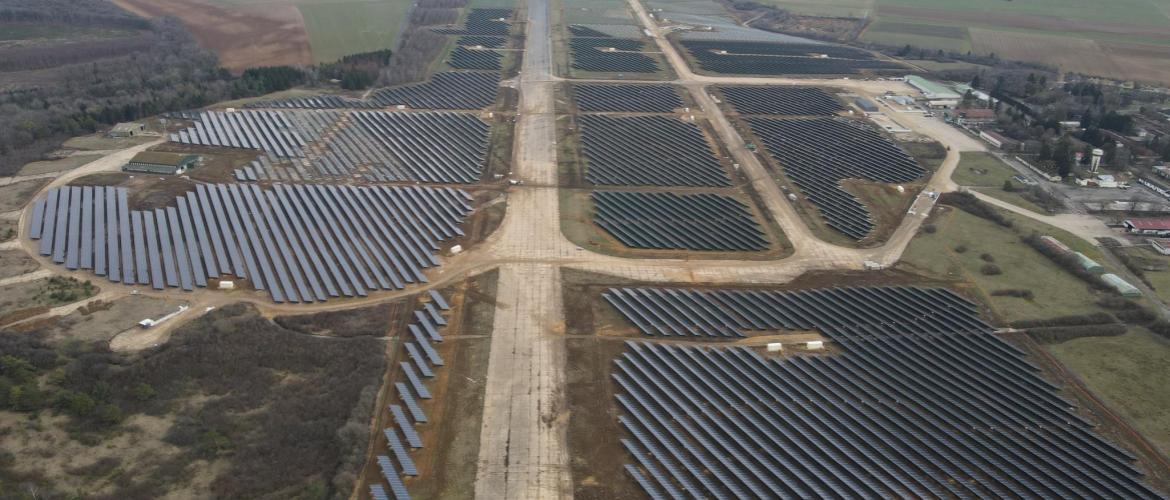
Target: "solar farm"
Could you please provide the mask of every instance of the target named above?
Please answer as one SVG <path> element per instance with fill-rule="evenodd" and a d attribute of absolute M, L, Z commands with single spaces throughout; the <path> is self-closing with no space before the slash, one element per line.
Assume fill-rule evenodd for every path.
<path fill-rule="evenodd" d="M 376 89 L 366 100 L 347 97 L 326 95 L 307 97 L 292 97 L 267 100 L 250 103 L 247 107 L 256 108 L 335 109 L 360 108 L 381 108 L 402 106 L 417 109 L 470 110 L 482 109 L 491 106 L 496 100 L 499 91 L 500 77 L 498 72 L 449 71 L 436 73 L 426 82 Z"/>
<path fill-rule="evenodd" d="M 717 88 L 737 113 L 749 115 L 827 116 L 833 116 L 846 110 L 837 99 L 822 89 L 806 87 L 768 86 L 725 86 Z"/>
<path fill-rule="evenodd" d="M 845 74 L 906 72 L 906 67 L 896 62 L 879 59 L 867 51 L 844 46 L 823 44 L 781 43 L 749 41 L 684 39 L 678 42 L 697 63 L 698 68 L 711 73 L 753 75 L 836 75 Z"/>
<path fill-rule="evenodd" d="M 471 183 L 479 180 L 487 162 L 488 141 L 491 125 L 472 114 L 445 112 L 405 113 L 367 110 L 357 111 L 244 110 L 235 112 L 203 111 L 193 116 L 194 126 L 170 135 L 173 143 L 261 150 L 265 155 L 252 168 L 257 178 L 264 180 L 303 180 L 363 177 L 377 182 L 418 181 L 437 183 Z M 283 161 L 288 165 L 278 168 L 272 166 Z"/>
<path fill-rule="evenodd" d="M 1144 480 L 1132 454 L 1102 438 L 1017 346 L 1000 339 L 980 317 L 979 306 L 947 289 L 907 286 L 815 288 L 794 290 L 615 287 L 605 291 L 603 308 L 611 308 L 645 338 L 610 349 L 576 352 L 586 367 L 607 360 L 611 369 L 579 382 L 609 386 L 582 398 L 608 394 L 619 413 L 594 434 L 616 433 L 593 452 L 579 473 L 620 474 L 625 482 L 594 490 L 617 495 L 637 491 L 648 498 L 951 497 L 1097 497 L 1160 498 Z M 749 347 L 710 343 L 718 340 L 814 331 L 832 341 L 832 349 L 803 350 L 800 344 L 785 342 L 783 351 L 766 352 L 762 343 Z M 611 463 L 607 449 L 624 452 L 625 462 Z M 593 328 L 611 328 L 613 320 L 596 320 Z"/>
<path fill-rule="evenodd" d="M 855 240 L 865 239 L 873 231 L 875 224 L 865 204 L 842 188 L 842 180 L 857 178 L 884 183 L 900 183 L 911 182 L 924 176 L 927 172 L 904 150 L 869 126 L 855 121 L 833 118 L 795 119 L 749 116 L 744 119 L 754 135 L 760 139 L 773 159 L 810 202 L 818 209 L 827 226 Z"/>
<path fill-rule="evenodd" d="M 696 124 L 664 116 L 613 117 L 602 115 L 582 115 L 580 119 L 583 154 L 586 164 L 586 179 L 597 185 L 648 186 L 710 186 L 721 187 L 730 185 L 727 173 L 714 155 L 707 140 Z"/>
<path fill-rule="evenodd" d="M 595 208 L 594 222 L 628 247 L 635 248 L 710 251 L 750 251 L 768 249 L 768 242 L 750 208 L 742 202 L 730 197 L 713 194 L 683 194 L 651 192 L 593 191 Z"/>
<path fill-rule="evenodd" d="M 642 40 L 601 37 L 573 36 L 569 41 L 572 63 L 572 68 L 584 71 L 604 73 L 654 73 L 660 69 L 657 61 L 644 53 L 648 48 Z"/>
<path fill-rule="evenodd" d="M 237 184 L 198 185 L 196 191 L 177 197 L 173 206 L 146 211 L 129 209 L 126 188 L 83 186 L 54 187 L 34 203 L 28 236 L 37 242 L 39 253 L 69 270 L 91 270 L 95 275 L 128 285 L 149 285 L 152 289 L 209 287 L 214 282 L 245 280 L 252 289 L 267 291 L 274 302 L 318 302 L 340 297 L 366 296 L 370 291 L 403 289 L 412 284 L 428 282 L 424 270 L 440 265 L 437 253 L 444 243 L 464 234 L 460 226 L 471 209 L 469 193 L 451 188 L 398 187 L 360 187 L 325 185 L 276 185 L 269 189 Z"/>
<path fill-rule="evenodd" d="M 676 88 L 670 85 L 603 85 L 577 84 L 572 86 L 575 104 L 579 110 L 585 112 L 626 112 L 649 113 L 670 113 L 684 105 Z"/>

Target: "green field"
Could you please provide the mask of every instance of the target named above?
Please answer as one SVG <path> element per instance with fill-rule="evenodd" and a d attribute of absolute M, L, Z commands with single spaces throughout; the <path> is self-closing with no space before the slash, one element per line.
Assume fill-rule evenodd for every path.
<path fill-rule="evenodd" d="M 1048 347 L 1052 354 L 1078 376 L 1086 386 L 1114 411 L 1126 420 L 1164 453 L 1170 453 L 1170 391 L 1165 390 L 1170 384 L 1170 342 L 1143 329 L 1136 329 L 1117 337 L 1091 337 L 1076 339 Z"/>
<path fill-rule="evenodd" d="M 961 154 L 961 160 L 952 175 L 952 180 L 962 186 L 971 187 L 980 192 L 1009 203 L 1042 214 L 1047 213 L 1044 209 L 1023 197 L 1019 191 L 1027 188 L 1018 182 L 1012 182 L 1017 190 L 1011 192 L 1003 190 L 1004 182 L 1017 175 L 1016 171 L 993 156 L 987 153 L 966 152 Z"/>
<path fill-rule="evenodd" d="M 1096 312 L 1100 310 L 1094 303 L 1098 296 L 1086 283 L 1065 271 L 1050 260 L 1020 240 L 1018 233 L 952 207 L 947 213 L 937 216 L 933 223 L 938 231 L 933 234 L 924 232 L 916 236 L 902 256 L 899 268 L 938 279 L 970 283 L 987 304 L 1005 321 L 1047 318 Z M 1059 230 L 1020 218 L 1013 218 L 1023 235 L 1034 230 L 1057 237 L 1077 250 L 1089 251 L 1087 243 Z M 991 292 L 1004 289 L 1026 289 L 1034 292 L 1034 299 L 991 296 Z M 980 257 L 988 253 L 1003 273 L 995 276 L 984 275 L 980 270 L 987 263 Z M 1100 252 L 1092 252 L 1089 257 L 1096 257 Z"/>
<path fill-rule="evenodd" d="M 116 38 L 134 35 L 138 32 L 131 30 L 95 27 L 84 27 L 61 25 L 21 23 L 0 23 L 0 41 L 73 39 L 88 38 Z"/>
<path fill-rule="evenodd" d="M 302 14 L 310 41 L 314 62 L 330 62 L 350 54 L 393 48 L 410 7 L 410 2 L 401 0 L 370 0 L 333 3 L 301 3 L 298 8 Z"/>

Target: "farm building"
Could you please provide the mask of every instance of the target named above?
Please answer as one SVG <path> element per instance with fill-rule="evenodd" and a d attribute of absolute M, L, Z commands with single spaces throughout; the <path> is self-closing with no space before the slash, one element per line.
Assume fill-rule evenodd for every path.
<path fill-rule="evenodd" d="M 974 88 L 967 84 L 957 84 L 952 87 L 955 91 L 964 96 L 969 92 L 976 99 L 983 102 L 991 103 L 992 99 L 990 95 L 984 92 Z"/>
<path fill-rule="evenodd" d="M 160 152 L 141 152 L 136 155 L 123 167 L 123 171 L 175 175 L 184 173 L 188 169 L 194 167 L 200 158 L 196 155 Z"/>
<path fill-rule="evenodd" d="M 995 122 L 997 118 L 996 112 L 992 109 L 975 108 L 977 109 L 961 109 L 948 114 L 954 123 L 960 125 L 969 127 L 989 124 Z"/>
<path fill-rule="evenodd" d="M 1124 220 L 1123 225 L 1129 233 L 1148 235 L 1154 235 L 1160 237 L 1165 237 L 1170 236 L 1170 218 L 1134 218 Z"/>
<path fill-rule="evenodd" d="M 957 106 L 962 96 L 950 88 L 940 83 L 932 81 L 916 75 L 908 75 L 906 82 L 921 92 L 930 107 L 947 108 Z"/>
<path fill-rule="evenodd" d="M 146 132 L 146 128 L 145 124 L 134 122 L 117 123 L 110 131 L 108 136 L 116 138 L 132 137 L 140 135 Z"/>

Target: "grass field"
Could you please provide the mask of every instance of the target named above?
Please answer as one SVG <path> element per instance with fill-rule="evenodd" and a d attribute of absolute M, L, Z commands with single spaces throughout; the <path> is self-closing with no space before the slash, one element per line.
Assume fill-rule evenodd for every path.
<path fill-rule="evenodd" d="M 48 40 L 65 39 L 74 40 L 86 38 L 116 38 L 135 35 L 136 31 L 111 28 L 74 26 L 47 24 L 19 23 L 0 23 L 0 42 L 22 40 Z"/>
<path fill-rule="evenodd" d="M 1042 214 L 1046 213 L 1044 209 L 1023 197 L 1018 191 L 1009 192 L 1003 190 L 1004 181 L 1010 179 L 1018 173 L 1001 161 L 988 153 L 970 152 L 961 153 L 961 159 L 952 176 L 952 180 L 962 186 L 971 187 L 980 192 L 1026 209 Z M 1017 189 L 1026 189 L 1022 184 L 1013 183 Z"/>
<path fill-rule="evenodd" d="M 1002 58 L 1044 63 L 1068 71 L 1140 80 L 1170 81 L 1170 66 L 1164 63 L 1170 56 L 1170 0 L 1119 0 L 1111 3 L 1086 0 L 1030 0 L 1026 1 L 976 0 L 958 2 L 943 0 L 762 0 L 767 3 L 806 15 L 836 16 L 873 19 L 860 40 L 894 46 L 908 44 L 932 50 L 971 51 L 982 54 L 994 53 Z"/>
<path fill-rule="evenodd" d="M 363 0 L 337 3 L 303 3 L 297 6 L 304 19 L 314 62 L 330 62 L 350 54 L 393 48 L 410 8 L 410 2 L 402 0 Z"/>
<path fill-rule="evenodd" d="M 1165 390 L 1170 384 L 1170 346 L 1170 342 L 1143 329 L 1134 329 L 1124 335 L 1116 337 L 1091 337 L 1076 339 L 1048 347 L 1052 354 L 1081 378 L 1085 385 L 1111 408 L 1124 418 L 1164 453 L 1170 453 L 1170 391 Z"/>
<path fill-rule="evenodd" d="M 916 236 L 903 255 L 898 268 L 931 277 L 969 283 L 1000 317 L 1007 321 L 1046 318 L 1095 312 L 1100 309 L 1093 303 L 1097 297 L 1088 284 L 1068 273 L 1020 240 L 1018 233 L 957 209 L 948 208 L 932 222 L 938 229 L 934 235 L 924 232 Z M 1026 235 L 1033 229 L 1053 235 L 1080 251 L 1087 243 L 1054 229 L 1017 218 L 1016 222 Z M 990 296 L 991 292 L 1004 289 L 1028 289 L 1034 293 L 1034 299 Z M 990 255 L 1003 274 L 993 276 L 983 274 L 980 269 L 987 263 L 982 257 L 985 253 Z"/>

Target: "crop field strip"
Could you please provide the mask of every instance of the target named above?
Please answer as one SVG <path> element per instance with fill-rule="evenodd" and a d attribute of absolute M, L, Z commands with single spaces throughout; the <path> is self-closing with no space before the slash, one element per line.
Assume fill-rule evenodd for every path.
<path fill-rule="evenodd" d="M 616 361 L 613 379 L 619 389 L 620 423 L 630 436 L 622 441 L 636 463 L 626 468 L 652 497 L 763 498 L 944 498 L 948 497 L 1125 498 L 1160 498 L 1142 482 L 1141 473 L 1132 466 L 1133 457 L 1097 436 L 1017 349 L 988 333 L 938 333 L 897 335 L 892 329 L 884 336 L 839 339 L 840 354 L 767 359 L 744 347 L 690 347 L 632 342 Z"/>
<path fill-rule="evenodd" d="M 831 116 L 841 112 L 845 109 L 836 98 L 819 88 L 770 86 L 766 87 L 723 86 L 717 88 L 738 113 L 746 115 Z"/>
<path fill-rule="evenodd" d="M 571 54 L 572 68 L 583 71 L 613 73 L 655 73 L 660 69 L 657 61 L 645 53 L 646 45 L 642 40 L 605 37 L 590 37 L 574 36 L 569 39 L 569 46 Z"/>
<path fill-rule="evenodd" d="M 859 336 L 876 336 L 888 331 L 907 333 L 927 333 L 941 331 L 991 331 L 992 327 L 979 319 L 977 305 L 946 289 L 898 286 L 894 287 L 865 287 L 831 288 L 794 291 L 706 290 L 679 288 L 612 288 L 602 296 L 647 336 L 666 336 L 743 337 L 745 332 L 761 332 L 820 329 L 834 339 Z"/>
<path fill-rule="evenodd" d="M 676 88 L 670 85 L 606 85 L 574 84 L 572 88 L 574 100 L 578 110 L 585 112 L 627 112 L 650 113 L 670 113 L 677 109 L 683 108 L 684 104 Z"/>
<path fill-rule="evenodd" d="M 412 181 L 440 183 L 471 183 L 479 180 L 485 165 L 491 125 L 472 114 L 449 112 L 400 113 L 384 111 L 356 111 L 344 113 L 324 110 L 320 111 L 245 111 L 229 113 L 210 111 L 200 113 L 191 130 L 202 131 L 197 135 L 181 131 L 171 136 L 172 141 L 180 143 L 265 150 L 278 159 L 308 158 L 314 171 L 308 171 L 296 160 L 292 164 L 301 169 L 297 179 L 322 178 L 350 178 L 357 175 L 379 182 Z M 273 169 L 262 160 L 250 166 L 256 179 L 241 171 L 247 181 L 268 178 Z M 233 128 L 227 124 L 241 123 Z"/>
<path fill-rule="evenodd" d="M 730 185 L 730 179 L 712 150 L 712 146 L 695 123 L 664 116 L 615 117 L 603 115 L 580 115 L 579 119 L 581 131 L 582 153 L 586 163 L 586 177 L 592 184 L 626 186 L 702 186 L 725 187 Z"/>
<path fill-rule="evenodd" d="M 646 249 L 669 249 L 711 251 L 751 251 L 766 250 L 770 244 L 748 206 L 731 197 L 714 194 L 683 194 L 651 192 L 595 191 L 591 195 L 595 206 L 594 220 L 596 224 L 628 247 Z"/>
<path fill-rule="evenodd" d="M 850 47 L 825 44 L 779 43 L 718 40 L 684 40 L 679 42 L 698 63 L 701 69 L 715 73 L 773 75 L 806 74 L 828 75 L 837 74 L 855 74 L 863 71 L 883 73 L 909 71 L 906 67 L 894 62 L 877 59 L 870 52 Z"/>
<path fill-rule="evenodd" d="M 760 117 L 745 117 L 753 133 L 763 142 L 771 156 L 813 205 L 817 207 L 828 226 L 854 239 L 863 239 L 873 230 L 874 225 L 868 210 L 862 202 L 842 188 L 841 182 L 846 179 L 861 179 L 884 183 L 905 183 L 921 178 L 926 172 L 913 158 L 897 145 L 868 126 L 848 120 L 828 118 L 806 119 L 779 119 Z"/>
<path fill-rule="evenodd" d="M 464 234 L 459 226 L 471 210 L 469 193 L 456 189 L 417 187 L 366 187 L 278 184 L 266 191 L 252 185 L 199 184 L 196 190 L 177 197 L 174 206 L 146 211 L 128 210 L 126 188 L 83 186 L 53 188 L 35 202 L 28 237 L 39 242 L 39 253 L 70 269 L 89 269 L 115 283 L 150 285 L 153 289 L 207 287 L 209 279 L 244 278 L 252 288 L 268 291 L 275 302 L 316 302 L 338 297 L 366 296 L 370 290 L 397 290 L 428 281 L 422 270 L 440 265 L 437 255 L 441 243 Z"/>
<path fill-rule="evenodd" d="M 395 425 L 384 428 L 383 433 L 387 441 L 387 454 L 376 457 L 382 476 L 394 497 L 399 500 L 411 498 L 401 476 L 418 476 L 419 472 L 410 454 L 411 450 L 424 448 L 415 426 L 429 422 L 425 413 L 418 404 L 418 399 L 431 399 L 431 392 L 426 389 L 423 380 L 434 377 L 434 371 L 445 364 L 432 344 L 443 341 L 440 329 L 448 324 L 441 312 L 450 308 L 438 292 L 430 291 L 430 302 L 423 303 L 423 308 L 414 311 L 413 316 L 417 320 L 407 326 L 408 336 L 404 333 L 399 334 L 409 359 L 400 363 L 400 367 L 408 382 L 396 382 L 390 394 L 395 395 L 403 404 L 391 404 L 387 407 Z M 386 490 L 382 483 L 372 483 L 368 485 L 372 497 L 386 497 Z"/>

